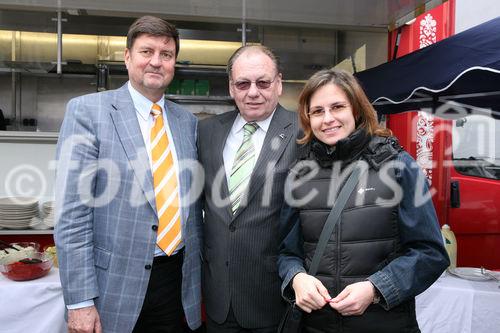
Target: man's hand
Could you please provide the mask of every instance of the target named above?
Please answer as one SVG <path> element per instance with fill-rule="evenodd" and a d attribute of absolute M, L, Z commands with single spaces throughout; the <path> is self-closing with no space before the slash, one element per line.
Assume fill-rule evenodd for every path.
<path fill-rule="evenodd" d="M 363 281 L 365 282 L 360 282 L 349 285 L 338 295 L 330 301 L 330 306 L 344 316 L 358 315 L 362 315 L 366 309 L 373 301 L 375 293 L 375 288 L 370 281 Z"/>
<path fill-rule="evenodd" d="M 102 329 L 100 321 L 99 315 L 95 306 L 91 306 L 78 309 L 68 310 L 68 333 L 102 333 Z"/>
<path fill-rule="evenodd" d="M 308 313 L 312 312 L 311 311 L 320 309 L 327 303 L 326 299 L 327 300 L 331 298 L 327 290 L 321 282 L 316 278 L 312 276 L 305 273 L 298 273 L 293 279 L 292 283 L 292 287 L 295 292 L 296 304 L 303 310 Z"/>

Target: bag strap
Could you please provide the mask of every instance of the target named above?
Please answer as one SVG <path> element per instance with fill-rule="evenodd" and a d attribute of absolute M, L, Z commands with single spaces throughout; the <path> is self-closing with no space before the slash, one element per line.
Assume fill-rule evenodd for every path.
<path fill-rule="evenodd" d="M 326 248 L 329 239 L 337 223 L 339 222 L 341 213 L 345 206 L 350 196 L 357 184 L 360 176 L 365 169 L 362 170 L 361 163 L 358 163 L 343 187 L 337 199 L 335 204 L 329 214 L 322 230 L 308 273 L 310 275 L 315 275 L 319 267 L 320 260 Z"/>

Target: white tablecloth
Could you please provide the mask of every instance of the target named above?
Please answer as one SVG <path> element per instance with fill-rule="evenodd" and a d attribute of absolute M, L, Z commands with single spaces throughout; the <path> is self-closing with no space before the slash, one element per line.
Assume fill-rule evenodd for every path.
<path fill-rule="evenodd" d="M 422 333 L 500 333 L 500 292 L 499 283 L 493 280 L 485 281 L 470 281 L 446 274 L 440 278 L 427 290 L 416 298 L 416 307 L 417 319 Z"/>
<path fill-rule="evenodd" d="M 66 332 L 66 324 L 64 318 L 64 304 L 59 276 L 59 272 L 57 268 L 52 268 L 48 275 L 42 278 L 30 281 L 24 281 L 20 282 L 12 281 L 0 274 L 0 333 L 19 333 L 23 332 L 36 333 L 62 333 Z"/>

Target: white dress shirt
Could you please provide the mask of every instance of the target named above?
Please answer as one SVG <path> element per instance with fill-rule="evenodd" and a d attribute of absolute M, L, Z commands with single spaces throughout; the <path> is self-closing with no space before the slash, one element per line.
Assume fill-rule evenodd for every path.
<path fill-rule="evenodd" d="M 243 127 L 247 122 L 239 113 L 234 122 L 230 132 L 226 140 L 223 152 L 223 157 L 226 176 L 228 183 L 230 178 L 235 156 L 244 139 L 244 132 Z M 258 126 L 257 130 L 251 137 L 255 153 L 255 164 L 257 161 L 260 153 L 262 149 L 263 143 L 275 111 L 265 120 L 255 122 Z"/>

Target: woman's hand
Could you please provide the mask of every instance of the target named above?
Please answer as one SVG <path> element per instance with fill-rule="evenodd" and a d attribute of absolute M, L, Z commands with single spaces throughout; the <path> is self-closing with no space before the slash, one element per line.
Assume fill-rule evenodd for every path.
<path fill-rule="evenodd" d="M 330 306 L 344 316 L 358 315 L 362 315 L 366 309 L 373 301 L 375 293 L 375 288 L 372 283 L 368 281 L 360 282 L 349 285 L 338 295 L 330 301 Z"/>
<path fill-rule="evenodd" d="M 310 313 L 311 311 L 321 309 L 327 302 L 331 297 L 327 290 L 321 282 L 316 278 L 312 276 L 305 273 L 299 273 L 292 279 L 292 287 L 295 292 L 296 303 L 304 312 Z"/>

